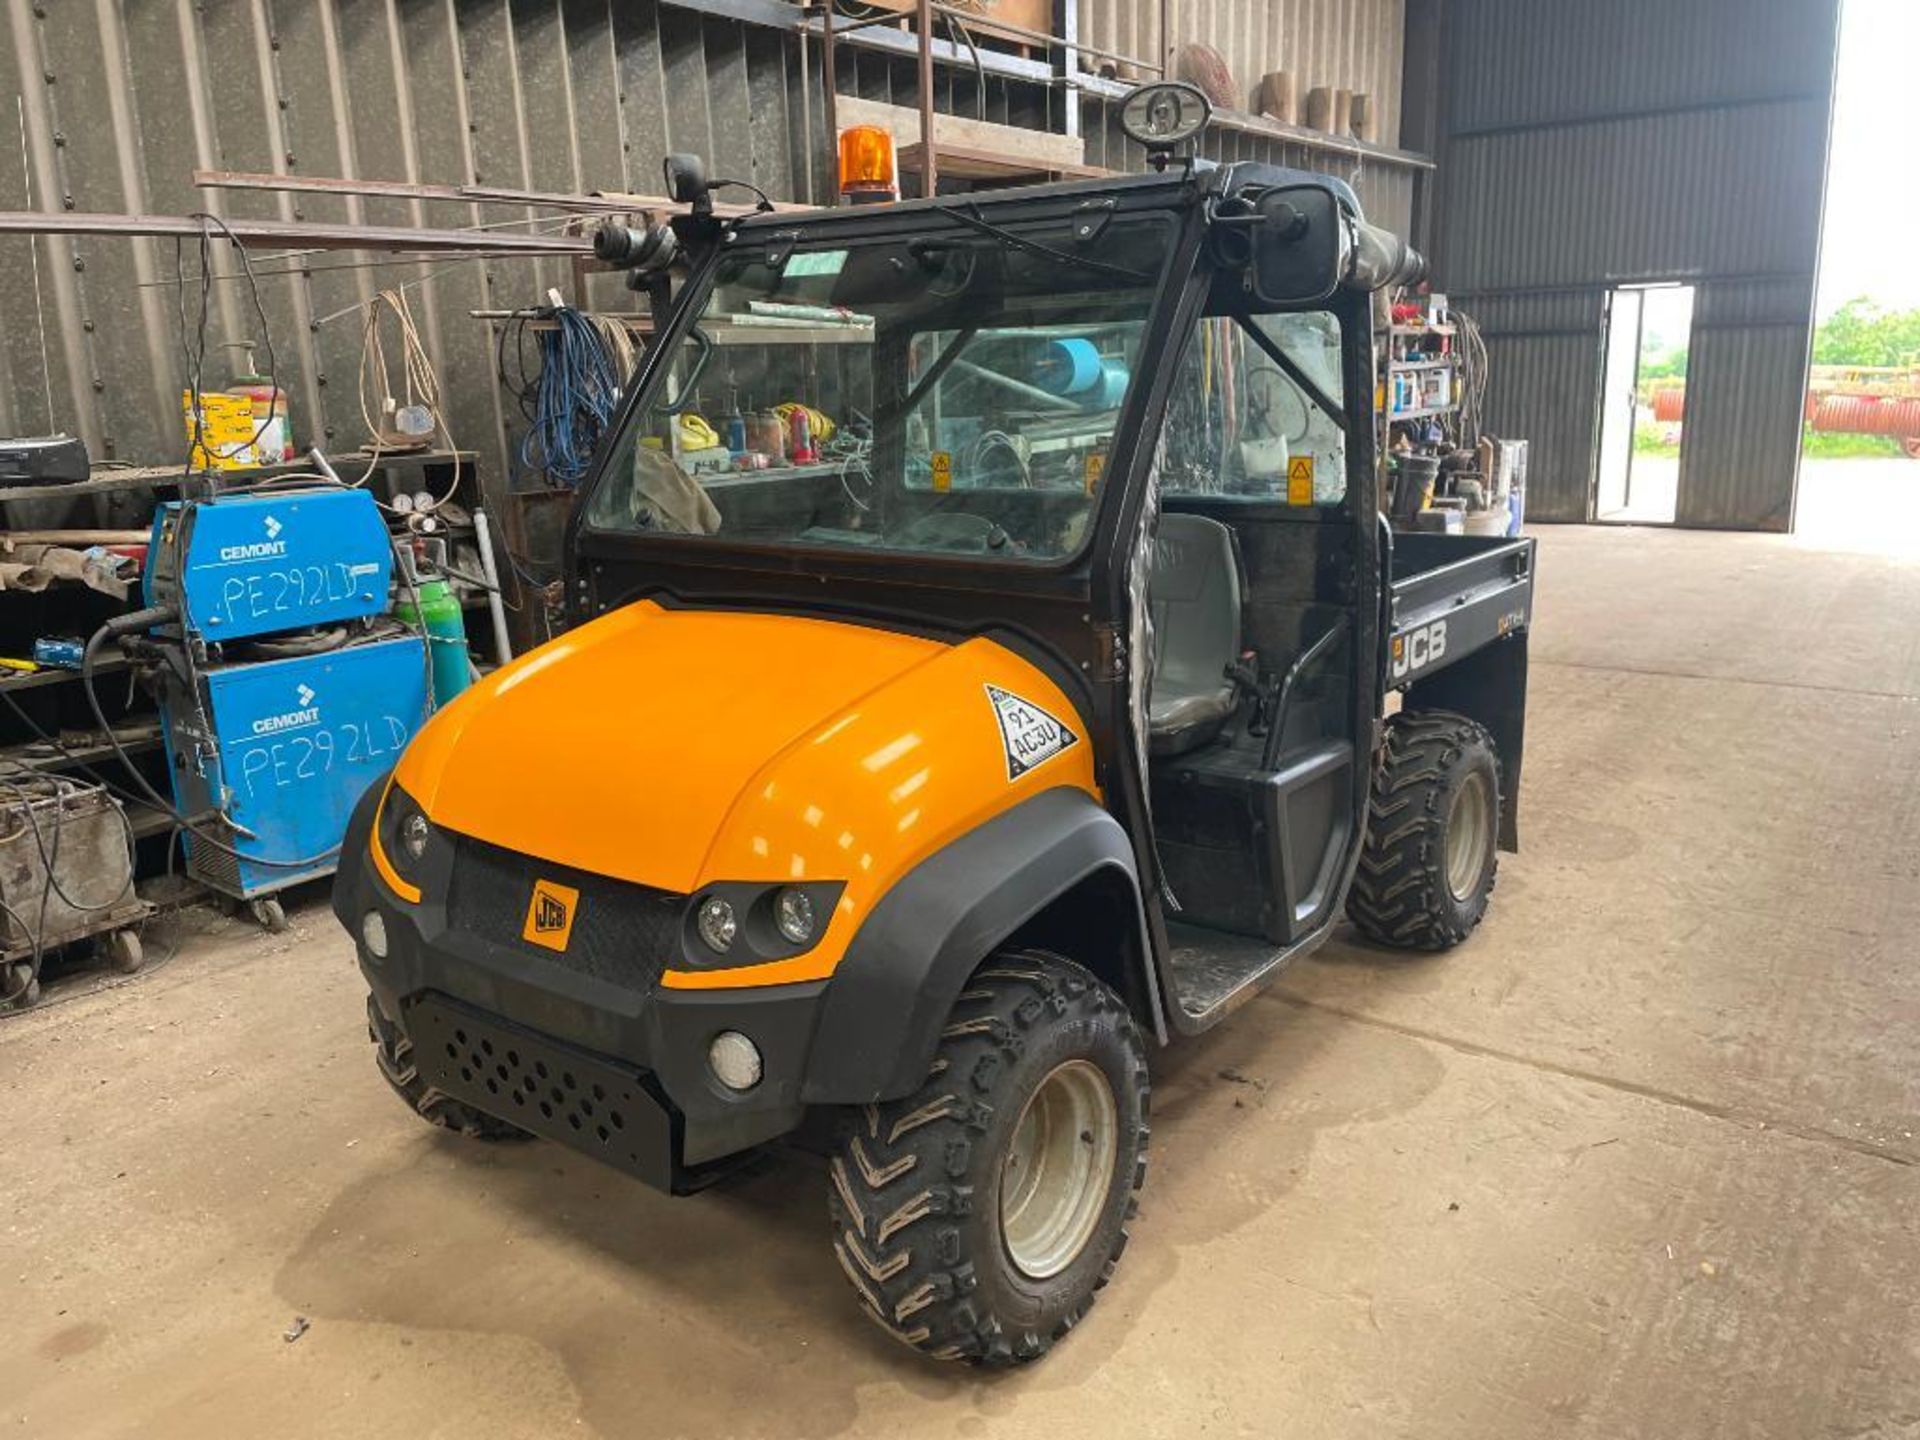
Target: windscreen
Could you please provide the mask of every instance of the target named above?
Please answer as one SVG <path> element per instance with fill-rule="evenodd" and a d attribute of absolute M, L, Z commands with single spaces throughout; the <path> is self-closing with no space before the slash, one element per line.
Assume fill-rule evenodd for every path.
<path fill-rule="evenodd" d="M 915 237 L 826 248 L 774 243 L 724 255 L 696 322 L 657 369 L 644 403 L 616 443 L 587 508 L 586 523 L 599 529 L 794 547 L 859 548 L 966 555 L 1012 563 L 1050 562 L 1076 553 L 1085 538 L 1125 399 L 1138 373 L 1142 340 L 1174 233 L 1164 217 L 1112 221 L 1090 242 L 1076 241 L 1065 223 L 1008 229 L 936 213 Z"/>

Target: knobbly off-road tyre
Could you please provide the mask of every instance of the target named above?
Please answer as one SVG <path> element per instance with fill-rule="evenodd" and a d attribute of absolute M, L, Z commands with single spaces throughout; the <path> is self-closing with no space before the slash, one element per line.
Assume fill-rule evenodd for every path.
<path fill-rule="evenodd" d="M 1455 713 L 1403 712 L 1388 721 L 1385 758 L 1375 777 L 1364 844 L 1347 903 L 1347 915 L 1365 936 L 1384 945 L 1428 951 L 1446 950 L 1464 941 L 1485 915 L 1496 877 L 1501 792 L 1498 756 L 1486 729 Z"/>
<path fill-rule="evenodd" d="M 836 1256 L 869 1315 L 895 1338 L 935 1358 L 1005 1366 L 1039 1359 L 1083 1317 L 1119 1261 L 1145 1174 L 1149 1083 L 1142 1039 L 1123 1001 L 1082 966 L 1043 951 L 1007 951 L 983 964 L 955 1003 L 926 1082 L 909 1097 L 852 1110 L 831 1165 L 830 1206 Z"/>

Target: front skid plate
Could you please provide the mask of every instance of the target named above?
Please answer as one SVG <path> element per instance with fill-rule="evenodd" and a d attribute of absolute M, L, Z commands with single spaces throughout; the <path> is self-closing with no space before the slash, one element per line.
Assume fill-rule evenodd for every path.
<path fill-rule="evenodd" d="M 665 1190 L 672 1188 L 674 1164 L 673 1115 L 646 1072 L 551 1039 L 430 991 L 404 1003 L 403 1022 L 422 1073 L 432 1085 L 449 1095 L 541 1137 L 558 1141 Z"/>

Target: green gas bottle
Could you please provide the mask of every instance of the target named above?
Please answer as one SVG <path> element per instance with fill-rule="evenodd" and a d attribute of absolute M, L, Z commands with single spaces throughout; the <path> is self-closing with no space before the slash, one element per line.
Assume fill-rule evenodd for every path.
<path fill-rule="evenodd" d="M 396 618 L 425 632 L 430 649 L 432 698 L 436 709 L 445 705 L 469 687 L 472 674 L 462 608 L 444 579 L 423 579 L 417 587 L 419 603 L 416 609 L 413 591 L 403 590 L 395 609 Z"/>

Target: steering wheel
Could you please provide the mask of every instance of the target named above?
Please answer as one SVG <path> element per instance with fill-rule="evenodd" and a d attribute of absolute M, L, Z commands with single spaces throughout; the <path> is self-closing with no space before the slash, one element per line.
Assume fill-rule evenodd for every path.
<path fill-rule="evenodd" d="M 987 430 L 971 443 L 967 456 L 967 469 L 977 485 L 1033 488 L 1033 481 L 1029 462 L 1012 437 L 1002 430 Z"/>

